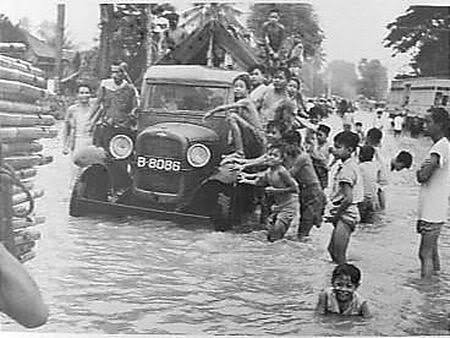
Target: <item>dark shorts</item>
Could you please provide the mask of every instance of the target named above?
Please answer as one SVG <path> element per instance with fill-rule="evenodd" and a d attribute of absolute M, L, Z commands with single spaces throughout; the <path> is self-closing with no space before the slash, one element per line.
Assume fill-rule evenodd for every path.
<path fill-rule="evenodd" d="M 401 130 L 394 130 L 394 135 L 396 136 L 400 136 L 402 132 Z"/>
<path fill-rule="evenodd" d="M 373 215 L 375 211 L 373 202 L 369 200 L 363 200 L 365 201 L 357 203 L 360 216 L 360 221 L 363 223 L 372 223 L 373 221 Z"/>
<path fill-rule="evenodd" d="M 416 227 L 417 233 L 424 235 L 425 234 L 440 234 L 441 229 L 444 223 L 444 222 L 435 223 L 422 220 L 418 220 L 417 223 Z"/>
<path fill-rule="evenodd" d="M 299 235 L 309 235 L 310 230 L 313 226 L 320 227 L 322 223 L 322 219 L 327 201 L 324 193 L 318 184 L 313 184 L 315 185 L 305 186 L 300 188 L 300 218 Z"/>
<path fill-rule="evenodd" d="M 339 220 L 347 226 L 351 231 L 352 232 L 355 230 L 356 226 L 360 221 L 360 216 L 357 204 L 351 204 L 343 213 L 339 219 Z M 335 213 L 335 209 L 331 209 L 330 212 L 332 215 Z"/>

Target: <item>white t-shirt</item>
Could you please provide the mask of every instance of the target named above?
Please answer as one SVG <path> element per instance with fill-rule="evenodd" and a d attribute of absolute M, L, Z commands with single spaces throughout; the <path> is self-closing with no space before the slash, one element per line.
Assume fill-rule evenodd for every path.
<path fill-rule="evenodd" d="M 447 221 L 448 203 L 448 199 L 450 192 L 450 168 L 449 164 L 450 160 L 450 144 L 447 138 L 444 137 L 434 144 L 428 153 L 428 158 L 433 154 L 439 155 L 439 167 L 435 170 L 430 178 L 427 182 L 421 184 L 419 196 L 418 219 L 424 221 L 436 223 Z"/>
<path fill-rule="evenodd" d="M 397 115 L 394 119 L 394 130 L 399 131 L 403 130 L 402 129 L 403 121 L 403 117 L 399 115 Z"/>

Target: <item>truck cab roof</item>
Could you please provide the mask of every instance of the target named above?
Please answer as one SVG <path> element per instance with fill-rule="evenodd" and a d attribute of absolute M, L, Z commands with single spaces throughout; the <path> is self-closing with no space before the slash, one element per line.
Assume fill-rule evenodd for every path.
<path fill-rule="evenodd" d="M 149 68 L 145 74 L 145 83 L 163 83 L 167 84 L 170 83 L 183 84 L 204 85 L 226 87 L 230 87 L 234 79 L 238 76 L 247 73 L 240 71 L 226 70 L 211 68 L 205 66 L 193 65 L 154 65 Z"/>

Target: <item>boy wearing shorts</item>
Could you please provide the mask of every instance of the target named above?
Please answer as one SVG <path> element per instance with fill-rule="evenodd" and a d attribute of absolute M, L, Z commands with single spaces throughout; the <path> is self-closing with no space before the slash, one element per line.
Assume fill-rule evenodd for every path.
<path fill-rule="evenodd" d="M 338 264 L 342 264 L 346 263 L 346 253 L 351 233 L 355 230 L 356 224 L 361 220 L 357 204 L 363 201 L 363 183 L 359 167 L 353 155 L 359 143 L 359 138 L 357 134 L 349 131 L 345 131 L 338 134 L 334 137 L 334 149 L 333 154 L 340 163 L 334 177 L 331 199 L 332 207 L 330 211 L 331 216 L 327 217 L 326 221 L 332 223 L 334 227 L 328 248 L 332 261 Z"/>
<path fill-rule="evenodd" d="M 450 144 L 448 139 L 450 124 L 450 120 L 448 112 L 442 108 L 431 108 L 427 113 L 424 127 L 425 135 L 430 136 L 434 143 L 417 173 L 417 180 L 421 184 L 419 196 L 417 231 L 421 236 L 421 241 L 419 251 L 419 256 L 421 263 L 421 277 L 425 279 L 430 279 L 433 273 L 437 273 L 440 269 L 440 264 L 438 250 L 438 240 L 441 229 L 448 216 L 448 199 L 450 191 Z"/>

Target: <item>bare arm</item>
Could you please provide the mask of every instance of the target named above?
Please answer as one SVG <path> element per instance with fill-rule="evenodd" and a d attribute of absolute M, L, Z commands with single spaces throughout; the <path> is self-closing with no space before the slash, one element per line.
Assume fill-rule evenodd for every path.
<path fill-rule="evenodd" d="M 43 325 L 47 320 L 48 314 L 48 310 L 43 301 L 37 285 L 25 269 L 6 249 L 0 242 L 0 310 L 12 318 L 20 324 L 28 328 L 34 328 Z"/>
<path fill-rule="evenodd" d="M 73 108 L 72 110 L 70 106 L 69 108 L 66 115 L 64 124 L 63 141 L 63 154 L 67 154 L 69 152 L 70 148 L 70 144 L 73 139 L 75 131 L 75 123 L 73 113 Z"/>
<path fill-rule="evenodd" d="M 223 111 L 231 109 L 235 109 L 239 108 L 243 106 L 242 103 L 236 102 L 237 103 L 233 103 L 219 106 L 210 111 L 205 114 L 203 118 L 204 120 L 212 116 L 216 113 L 222 111 Z"/>
<path fill-rule="evenodd" d="M 316 312 L 321 315 L 326 314 L 326 310 L 327 296 L 325 292 L 321 292 L 319 295 L 318 302 L 316 306 Z"/>
<path fill-rule="evenodd" d="M 103 103 L 105 93 L 104 89 L 101 84 L 98 90 L 97 97 L 91 113 L 88 119 L 92 121 L 92 124 L 95 124 L 99 118 L 101 109 L 100 108 Z"/>
<path fill-rule="evenodd" d="M 340 182 L 339 186 L 341 190 L 343 195 L 343 199 L 342 199 L 340 204 L 337 209 L 336 212 L 331 221 L 334 225 L 336 223 L 347 208 L 352 204 L 353 200 L 353 189 L 351 185 L 349 183 L 345 182 Z"/>
<path fill-rule="evenodd" d="M 421 166 L 419 170 L 416 173 L 417 181 L 420 183 L 426 183 L 431 177 L 435 170 L 439 168 L 439 162 L 440 158 L 438 154 L 434 153 L 432 153 L 430 159 L 431 160 L 426 160 Z"/>

